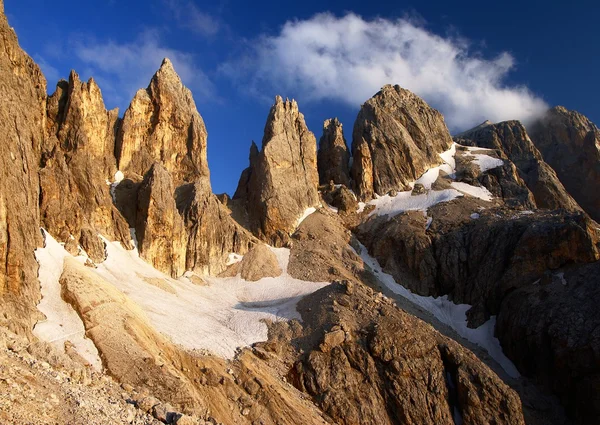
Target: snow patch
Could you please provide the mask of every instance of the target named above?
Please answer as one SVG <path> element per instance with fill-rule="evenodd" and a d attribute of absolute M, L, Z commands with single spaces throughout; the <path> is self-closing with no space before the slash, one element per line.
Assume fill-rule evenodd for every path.
<path fill-rule="evenodd" d="M 120 170 L 116 172 L 114 176 L 114 182 L 119 183 L 124 179 L 124 175 L 122 171 L 120 171 Z"/>
<path fill-rule="evenodd" d="M 474 213 L 470 215 L 470 218 L 473 219 L 478 219 L 480 218 L 480 214 L 478 213 Z"/>
<path fill-rule="evenodd" d="M 242 261 L 243 257 L 242 255 L 235 253 L 230 253 L 228 256 L 227 263 L 226 261 L 226 266 L 230 266 L 230 265 L 238 263 L 238 262 Z"/>
<path fill-rule="evenodd" d="M 292 278 L 287 272 L 290 250 L 285 248 L 272 248 L 283 272 L 278 278 L 264 278 L 256 282 L 247 282 L 239 276 L 227 278 L 203 277 L 207 284 L 203 286 L 196 285 L 184 276 L 178 279 L 173 279 L 156 270 L 140 258 L 137 250 L 127 251 L 119 243 L 106 241 L 108 258 L 94 271 L 121 291 L 144 310 L 151 324 L 160 332 L 185 349 L 206 350 L 224 358 L 233 358 L 238 348 L 248 346 L 254 343 L 268 340 L 267 327 L 263 320 L 279 321 L 301 318 L 295 307 L 301 298 L 326 286 L 329 282 L 308 282 Z M 162 279 L 174 289 L 174 293 L 167 292 L 147 282 L 151 279 Z"/>
<path fill-rule="evenodd" d="M 520 375 L 513 363 L 505 356 L 498 340 L 494 335 L 496 321 L 496 317 L 492 316 L 488 321 L 476 329 L 468 328 L 467 323 L 466 312 L 472 307 L 467 304 L 455 304 L 445 296 L 437 298 L 420 296 L 413 293 L 396 282 L 392 276 L 384 272 L 376 259 L 369 255 L 366 247 L 360 245 L 361 251 L 360 255 L 363 260 L 376 274 L 379 280 L 390 290 L 427 311 L 443 323 L 447 324 L 461 336 L 485 349 L 489 354 L 511 377 L 516 378 Z"/>
<path fill-rule="evenodd" d="M 473 186 L 463 182 L 452 182 L 451 185 L 454 188 L 462 192 L 485 201 L 491 202 L 494 196 L 485 187 L 481 186 L 482 187 Z"/>
<path fill-rule="evenodd" d="M 102 370 L 102 364 L 97 350 L 93 342 L 85 336 L 85 327 L 79 316 L 72 306 L 63 300 L 61 296 L 61 287 L 59 280 L 63 271 L 64 258 L 71 255 L 50 235 L 42 228 L 45 238 L 45 247 L 36 249 L 35 256 L 39 266 L 38 278 L 40 282 L 42 298 L 37 306 L 38 310 L 46 316 L 46 320 L 36 323 L 33 332 L 38 338 L 51 344 L 61 351 L 64 351 L 64 345 L 66 341 L 70 341 L 77 353 L 87 361 L 98 371 Z M 83 257 L 76 257 L 83 261 Z"/>
<path fill-rule="evenodd" d="M 459 197 L 463 196 L 459 191 L 452 189 L 444 189 L 446 190 L 436 191 L 431 190 L 424 194 L 417 195 L 413 196 L 411 191 L 401 192 L 394 196 L 386 195 L 377 197 L 366 204 L 372 205 L 376 207 L 368 216 L 394 216 L 403 212 L 412 210 L 425 211 L 429 208 L 441 202 L 448 202 Z M 363 211 L 364 205 L 358 210 Z"/>
<path fill-rule="evenodd" d="M 307 208 L 299 219 L 298 219 L 295 227 L 297 228 L 306 218 L 318 210 L 314 207 L 309 207 L 311 208 Z"/>

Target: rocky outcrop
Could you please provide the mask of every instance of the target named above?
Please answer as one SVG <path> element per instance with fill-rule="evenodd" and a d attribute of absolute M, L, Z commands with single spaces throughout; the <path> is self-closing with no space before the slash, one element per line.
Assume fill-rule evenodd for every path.
<path fill-rule="evenodd" d="M 585 264 L 599 259 L 598 246 L 598 234 L 593 222 L 582 213 L 568 213 L 550 212 L 522 213 L 502 208 L 482 210 L 474 200 L 458 199 L 451 202 L 437 205 L 427 212 L 432 219 L 428 228 L 422 213 L 410 213 L 398 215 L 388 220 L 384 217 L 371 219 L 357 228 L 357 236 L 387 272 L 393 275 L 396 281 L 418 294 L 428 296 L 448 295 L 456 303 L 473 305 L 467 314 L 470 325 L 476 327 L 498 312 L 503 298 L 513 290 L 529 285 L 543 275 L 547 269 L 553 270 L 571 263 Z"/>
<path fill-rule="evenodd" d="M 541 153 L 544 159 L 556 172 L 560 180 L 569 193 L 586 212 L 596 221 L 600 221 L 600 192 L 589 189 L 600 184 L 600 131 L 597 126 L 584 116 L 575 111 L 570 111 L 563 107 L 558 106 L 549 110 L 544 117 L 532 125 L 529 132 L 532 140 Z"/>
<path fill-rule="evenodd" d="M 452 144 L 452 140 L 441 114 L 412 93 L 398 86 L 387 85 L 362 106 L 354 126 L 352 145 L 353 162 L 351 171 L 355 190 L 360 200 L 369 200 L 374 194 L 383 195 L 392 190 L 409 190 L 408 183 L 416 180 L 429 168 L 442 162 L 439 154 L 449 149 Z"/>
<path fill-rule="evenodd" d="M 455 137 L 456 142 L 465 145 L 472 145 L 492 149 L 497 149 L 503 152 L 516 166 L 520 175 L 533 195 L 538 208 L 557 209 L 561 208 L 572 211 L 580 210 L 578 204 L 568 193 L 552 168 L 543 160 L 542 156 L 529 137 L 524 126 L 518 121 L 506 121 L 496 124 L 490 123 L 476 127 Z"/>
<path fill-rule="evenodd" d="M 314 334 L 312 339 L 298 340 L 305 352 L 288 375 L 295 386 L 311 395 L 315 403 L 337 423 L 344 424 L 386 425 L 397 424 L 478 424 L 485 423 L 508 424 L 524 424 L 519 396 L 471 353 L 453 341 L 439 334 L 427 325 L 392 305 L 391 301 L 374 295 L 372 290 L 365 285 L 333 284 L 302 300 L 298 307 L 303 319 L 305 333 Z"/>
<path fill-rule="evenodd" d="M 34 62 L 19 46 L 15 31 L 10 27 L 4 12 L 4 2 L 0 0 L 0 85 L 2 89 L 0 105 L 0 133 L 2 137 L 0 144 L 0 325 L 7 326 L 18 333 L 30 333 L 35 317 L 35 305 L 39 297 L 38 268 L 33 252 L 42 242 L 39 226 L 39 180 L 37 172 L 40 159 L 40 147 L 44 138 L 46 94 L 46 81 L 39 68 Z"/>
<path fill-rule="evenodd" d="M 148 88 L 139 90 L 125 113 L 118 135 L 116 148 L 118 167 L 124 172 L 125 176 L 139 181 L 155 162 L 160 162 L 172 176 L 174 182 L 177 186 L 185 182 L 192 182 L 202 178 L 208 179 L 209 175 L 206 153 L 207 132 L 203 121 L 197 110 L 190 90 L 185 87 L 168 59 L 165 59 L 160 68 L 152 79 Z"/>
<path fill-rule="evenodd" d="M 180 277 L 185 272 L 186 258 L 186 235 L 183 221 L 176 207 L 175 192 L 169 172 L 159 163 L 155 163 L 146 174 L 139 190 L 137 207 L 136 226 L 137 246 L 142 257 L 157 269 L 175 278 Z"/>
<path fill-rule="evenodd" d="M 197 182 L 183 185 L 176 189 L 177 208 L 183 218 L 187 235 L 186 269 L 198 272 L 202 274 L 218 274 L 225 270 L 228 257 L 231 253 L 245 254 L 257 241 L 250 233 L 231 218 L 230 213 L 211 191 L 208 180 L 203 179 Z"/>
<path fill-rule="evenodd" d="M 336 184 L 342 184 L 350 188 L 350 177 L 349 168 L 350 154 L 343 133 L 342 125 L 337 118 L 326 120 L 323 125 L 323 134 L 319 142 L 319 146 L 317 160 L 318 165 L 319 181 L 321 185 L 329 184 L 332 180 Z"/>
<path fill-rule="evenodd" d="M 597 423 L 600 412 L 600 319 L 597 309 L 597 301 L 600 297 L 600 286 L 597 281 L 600 274 L 600 262 L 546 273 L 537 283 L 510 293 L 502 303 L 497 320 L 496 332 L 506 355 L 512 359 L 522 374 L 533 378 L 558 394 L 571 417 L 579 424 L 591 425 Z"/>
<path fill-rule="evenodd" d="M 127 223 L 113 204 L 109 184 L 116 171 L 114 152 L 115 136 L 118 123 L 118 110 L 107 111 L 99 88 L 92 78 L 86 83 L 80 81 L 79 76 L 72 70 L 68 82 L 60 80 L 54 94 L 49 97 L 47 108 L 48 124 L 48 137 L 43 146 L 40 176 L 40 214 L 42 226 L 59 241 L 64 242 L 73 240 L 82 247 L 93 261 L 100 262 L 105 258 L 103 243 L 99 242 L 99 233 L 111 240 L 121 241 L 126 247 L 130 247 L 130 237 Z"/>
<path fill-rule="evenodd" d="M 251 148 L 250 161 L 250 169 L 244 172 L 234 199 L 241 199 L 245 202 L 249 221 L 249 227 L 256 236 L 275 246 L 285 245 L 305 210 L 318 204 L 318 179 L 316 145 L 316 139 L 306 126 L 303 115 L 299 112 L 297 103 L 277 96 L 269 114 L 262 143 L 262 150 L 257 153 L 255 148 Z"/>
<path fill-rule="evenodd" d="M 456 145 L 455 161 L 456 169 L 455 175 L 456 181 L 475 186 L 485 187 L 489 192 L 503 204 L 511 208 L 530 209 L 535 209 L 536 205 L 534 197 L 520 176 L 516 167 L 501 151 L 485 149 L 477 150 L 468 150 L 464 146 Z M 480 167 L 474 160 L 479 155 L 485 155 L 487 160 L 500 160 L 500 165 L 486 170 L 482 172 Z"/>
<path fill-rule="evenodd" d="M 116 162 L 114 154 L 117 130 L 119 121 L 117 108 L 107 112 L 100 89 L 92 77 L 87 83 L 80 81 L 79 76 L 75 71 L 71 71 L 68 82 L 63 80 L 58 82 L 55 93 L 49 97 L 47 107 L 48 122 L 47 126 L 49 135 L 55 135 L 58 141 L 58 148 L 65 152 L 73 153 L 83 151 L 95 161 L 93 165 L 100 170 L 100 174 L 106 179 L 112 179 L 116 171 Z M 47 146 L 45 155 L 51 154 Z"/>
<path fill-rule="evenodd" d="M 333 186 L 329 185 L 321 191 L 322 196 L 324 201 L 331 206 L 337 209 L 339 213 L 346 214 L 355 212 L 358 208 L 358 201 L 354 193 L 344 185 Z"/>

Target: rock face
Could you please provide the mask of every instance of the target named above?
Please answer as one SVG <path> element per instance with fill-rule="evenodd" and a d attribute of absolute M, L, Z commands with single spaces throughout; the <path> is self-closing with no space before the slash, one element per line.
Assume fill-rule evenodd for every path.
<path fill-rule="evenodd" d="M 600 262 L 546 274 L 538 283 L 518 290 L 508 295 L 502 304 L 497 323 L 496 331 L 504 351 L 524 375 L 532 377 L 558 394 L 567 410 L 576 423 L 590 425 L 597 423 L 600 413 L 600 316 L 597 311 L 597 301 L 600 296 L 598 281 L 600 274 Z"/>
<path fill-rule="evenodd" d="M 30 333 L 35 317 L 35 305 L 39 297 L 38 268 L 33 252 L 42 242 L 39 226 L 39 179 L 37 174 L 40 158 L 40 146 L 44 138 L 46 98 L 46 81 L 39 68 L 34 62 L 19 46 L 15 32 L 9 25 L 4 12 L 4 3 L 0 0 L 0 84 L 2 91 L 0 106 L 0 133 L 2 137 L 0 144 L 0 325 L 7 326 L 18 333 Z"/>
<path fill-rule="evenodd" d="M 350 188 L 350 179 L 349 166 L 350 154 L 343 133 L 342 125 L 337 118 L 326 120 L 323 125 L 323 134 L 319 142 L 318 157 L 318 165 L 319 181 L 321 185 L 329 184 L 332 180 L 336 184 L 342 184 Z"/>
<path fill-rule="evenodd" d="M 100 167 L 101 174 L 107 178 L 112 179 L 116 171 L 116 162 L 114 154 L 117 130 L 119 122 L 118 109 L 107 111 L 105 107 L 101 91 L 95 81 L 91 79 L 86 83 L 81 81 L 76 71 L 71 71 L 68 82 L 61 80 L 57 85 L 55 93 L 49 97 L 47 106 L 48 120 L 47 127 L 50 135 L 56 135 L 61 150 L 65 152 L 74 152 L 83 151 L 97 162 L 96 167 Z"/>
<path fill-rule="evenodd" d="M 232 219 L 228 210 L 211 191 L 208 180 L 203 179 L 195 183 L 186 184 L 177 188 L 176 193 L 177 207 L 184 220 L 187 236 L 186 269 L 203 273 L 216 275 L 225 270 L 228 257 L 230 253 L 244 254 L 257 242 L 250 233 Z"/>
<path fill-rule="evenodd" d="M 418 213 L 401 214 L 390 219 L 374 218 L 356 228 L 359 239 L 378 260 L 386 272 L 392 274 L 396 280 L 411 290 L 425 296 L 439 296 L 448 294 L 455 303 L 471 304 L 473 308 L 467 314 L 470 324 L 476 327 L 498 312 L 503 298 L 513 290 L 530 284 L 541 277 L 547 269 L 556 269 L 570 263 L 584 264 L 598 259 L 598 236 L 593 223 L 582 213 L 569 214 L 539 211 L 534 214 L 519 214 L 513 210 L 493 209 L 481 211 L 475 205 L 469 206 L 462 198 L 449 203 L 437 205 L 429 210 L 428 214 L 433 220 L 427 229 L 424 216 Z M 480 211 L 477 219 L 470 219 L 472 211 Z"/>
<path fill-rule="evenodd" d="M 92 78 L 86 83 L 80 81 L 79 76 L 72 70 L 68 82 L 60 80 L 54 94 L 49 97 L 47 109 L 48 121 L 48 140 L 43 144 L 40 177 L 40 212 L 42 224 L 48 232 L 64 243 L 73 239 L 83 248 L 93 261 L 100 262 L 104 260 L 103 244 L 99 242 L 98 233 L 112 240 L 118 240 L 128 247 L 130 238 L 127 223 L 113 204 L 109 186 L 106 182 L 113 178 L 116 168 L 114 154 L 115 136 L 118 123 L 118 110 L 107 111 L 99 88 Z"/>
<path fill-rule="evenodd" d="M 176 208 L 175 191 L 168 171 L 159 163 L 155 163 L 145 176 L 138 193 L 138 208 L 136 222 L 136 233 L 140 255 L 157 269 L 175 278 L 180 277 L 185 272 L 186 258 L 186 235 L 183 221 Z"/>
<path fill-rule="evenodd" d="M 485 148 L 501 150 L 514 163 L 518 170 L 519 174 L 535 197 L 535 201 L 538 208 L 557 209 L 561 208 L 572 211 L 580 210 L 578 204 L 567 192 L 554 171 L 542 158 L 541 154 L 529 137 L 523 125 L 517 121 L 507 121 L 496 124 L 481 125 L 455 137 L 456 143 L 473 145 Z"/>
<path fill-rule="evenodd" d="M 302 348 L 306 351 L 290 373 L 290 379 L 297 387 L 311 395 L 313 399 L 336 423 L 373 425 L 410 424 L 524 424 L 519 397 L 472 354 L 453 341 L 442 336 L 419 320 L 392 306 L 391 301 L 374 297 L 372 290 L 363 285 L 333 284 L 299 302 L 299 308 L 306 332 L 323 335 Z"/>
<path fill-rule="evenodd" d="M 206 153 L 207 132 L 203 121 L 196 108 L 191 92 L 183 84 L 169 60 L 165 59 L 161 67 L 152 79 L 148 88 L 139 90 L 125 113 L 118 136 L 116 149 L 118 166 L 126 176 L 138 181 L 155 162 L 160 162 L 171 174 L 176 185 L 209 177 Z"/>
<path fill-rule="evenodd" d="M 316 139 L 308 129 L 295 101 L 284 100 L 278 95 L 270 111 L 265 128 L 261 151 L 257 153 L 255 148 L 251 148 L 250 169 L 244 172 L 234 199 L 241 199 L 245 201 L 251 230 L 256 236 L 273 245 L 280 246 L 286 244 L 305 210 L 318 204 L 318 180 L 316 145 Z"/>
<path fill-rule="evenodd" d="M 353 163 L 351 171 L 355 190 L 360 200 L 369 200 L 374 194 L 383 195 L 392 190 L 409 190 L 408 183 L 417 179 L 429 168 L 441 163 L 439 154 L 449 149 L 452 144 L 452 140 L 441 114 L 412 93 L 398 86 L 387 85 L 362 106 L 354 126 L 352 146 Z"/>
<path fill-rule="evenodd" d="M 548 111 L 546 116 L 533 125 L 530 132 L 532 141 L 540 151 L 544 159 L 555 171 L 564 186 L 582 208 L 596 221 L 600 221 L 600 193 L 589 188 L 597 186 L 600 182 L 600 131 L 597 126 L 584 116 L 575 111 L 570 111 L 563 107 L 557 106 Z"/>

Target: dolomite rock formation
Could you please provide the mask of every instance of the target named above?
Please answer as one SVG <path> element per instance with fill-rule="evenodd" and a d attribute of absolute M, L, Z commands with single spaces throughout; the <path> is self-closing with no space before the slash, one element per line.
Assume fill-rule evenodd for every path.
<path fill-rule="evenodd" d="M 100 88 L 92 78 L 86 83 L 81 81 L 76 71 L 71 71 L 68 82 L 63 80 L 58 82 L 55 93 L 48 98 L 47 107 L 47 127 L 49 135 L 56 135 L 61 150 L 68 153 L 83 151 L 95 161 L 95 167 L 100 167 L 100 174 L 107 179 L 112 179 L 116 171 L 116 161 L 114 156 L 115 142 L 119 120 L 118 115 L 118 109 L 106 110 Z M 46 147 L 46 151 L 51 150 Z"/>
<path fill-rule="evenodd" d="M 43 146 L 40 176 L 40 212 L 42 224 L 47 231 L 62 242 L 73 240 L 83 248 L 93 261 L 102 262 L 105 256 L 103 245 L 98 238 L 99 233 L 111 240 L 119 240 L 128 248 L 130 238 L 127 223 L 113 204 L 109 184 L 117 170 L 114 152 L 116 129 L 118 125 L 118 110 L 107 111 L 99 88 L 92 78 L 86 83 L 80 81 L 79 76 L 72 70 L 68 82 L 60 80 L 54 94 L 48 98 L 47 113 L 47 138 Z"/>
<path fill-rule="evenodd" d="M 216 275 L 225 270 L 228 257 L 230 253 L 245 254 L 256 243 L 256 239 L 245 229 L 232 219 L 228 210 L 211 191 L 208 180 L 203 179 L 197 182 L 183 185 L 177 188 L 176 193 L 177 207 L 184 220 L 187 237 L 186 269 L 202 273 Z"/>
<path fill-rule="evenodd" d="M 362 106 L 354 126 L 352 145 L 353 164 L 351 172 L 354 183 L 354 188 L 360 200 L 370 200 L 375 194 L 383 195 L 392 190 L 409 190 L 408 183 L 417 179 L 429 168 L 442 163 L 439 154 L 451 148 L 452 140 L 441 114 L 412 93 L 398 86 L 386 85 Z"/>
<path fill-rule="evenodd" d="M 0 106 L 0 134 L 2 138 L 0 144 L 0 324 L 22 334 L 29 334 L 36 317 L 35 304 L 39 298 L 38 267 L 33 252 L 42 242 L 40 231 L 38 202 L 39 194 L 39 181 L 37 173 L 40 159 L 40 146 L 44 138 L 46 98 L 46 81 L 39 68 L 34 62 L 19 46 L 15 32 L 9 25 L 4 12 L 4 2 L 0 0 L 0 84 L 2 91 Z"/>
<path fill-rule="evenodd" d="M 497 334 L 504 351 L 524 375 L 529 376 L 558 394 L 575 423 L 589 425 L 596 424 L 600 415 L 600 323 L 600 316 L 597 312 L 597 301 L 600 296 L 598 281 L 600 274 L 600 261 L 591 264 L 546 273 L 539 282 L 510 293 L 502 304 L 497 323 Z"/>
<path fill-rule="evenodd" d="M 582 208 L 596 221 L 600 221 L 600 193 L 592 188 L 596 187 L 600 182 L 600 131 L 596 125 L 583 115 L 575 111 L 570 111 L 560 105 L 549 110 L 546 115 L 532 126 L 530 131 L 531 139 L 542 155 L 544 159 L 555 171 L 564 186 Z"/>
<path fill-rule="evenodd" d="M 175 278 L 180 277 L 185 272 L 186 256 L 186 235 L 183 221 L 176 208 L 175 193 L 171 178 L 167 170 L 160 163 L 155 163 L 146 174 L 139 190 L 136 224 L 136 234 L 140 255 L 157 269 Z"/>
<path fill-rule="evenodd" d="M 185 87 L 168 59 L 166 58 L 146 89 L 142 89 L 137 92 L 125 114 L 118 134 L 116 150 L 118 166 L 125 176 L 139 181 L 154 162 L 160 162 L 170 173 L 176 186 L 186 182 L 192 182 L 202 178 L 209 179 L 209 173 L 206 154 L 207 132 L 203 121 L 197 110 L 190 90 Z"/>
<path fill-rule="evenodd" d="M 523 125 L 517 121 L 507 121 L 496 124 L 488 123 L 480 126 L 456 136 L 454 140 L 458 143 L 477 146 L 485 148 L 501 150 L 514 163 L 527 186 L 534 196 L 538 208 L 557 209 L 561 208 L 572 211 L 580 210 L 579 206 L 566 190 L 554 171 L 542 158 L 541 154 L 529 137 Z"/>
<path fill-rule="evenodd" d="M 519 397 L 472 354 L 453 341 L 442 336 L 419 320 L 392 306 L 390 300 L 375 298 L 371 289 L 363 285 L 335 283 L 302 300 L 298 306 L 303 318 L 304 333 L 314 335 L 303 347 L 304 353 L 289 374 L 291 381 L 300 389 L 311 395 L 313 399 L 336 423 L 373 425 L 410 424 L 455 424 L 458 419 L 465 425 L 486 423 L 507 424 L 525 424 Z"/>
<path fill-rule="evenodd" d="M 599 259 L 598 244 L 598 233 L 593 222 L 582 213 L 565 213 L 540 210 L 532 214 L 520 214 L 516 211 L 502 208 L 479 210 L 478 203 L 465 199 L 458 199 L 451 202 L 437 205 L 429 210 L 428 216 L 432 217 L 431 225 L 427 228 L 423 215 L 415 212 L 397 215 L 389 220 L 385 217 L 371 218 L 356 229 L 358 237 L 387 272 L 409 289 L 423 296 L 439 296 L 448 294 L 455 303 L 473 305 L 467 314 L 470 325 L 477 327 L 498 312 L 503 298 L 514 289 L 526 286 L 541 278 L 547 269 L 555 269 L 571 263 L 585 264 Z M 479 211 L 477 219 L 469 218 L 473 211 Z"/>
<path fill-rule="evenodd" d="M 349 167 L 350 154 L 343 133 L 342 125 L 337 118 L 326 120 L 323 125 L 323 134 L 319 142 L 318 157 L 317 157 L 319 177 L 319 181 L 321 185 L 329 184 L 332 180 L 336 184 L 342 184 L 348 187 L 350 186 Z"/>
<path fill-rule="evenodd" d="M 262 150 L 256 154 L 255 150 L 251 149 L 251 168 L 245 173 L 247 180 L 241 180 L 235 198 L 244 200 L 248 214 L 250 228 L 255 235 L 274 246 L 281 246 L 286 244 L 298 221 L 307 208 L 318 205 L 318 180 L 316 145 L 316 139 L 306 126 L 303 115 L 299 112 L 297 103 L 277 96 L 269 114 L 262 143 Z"/>

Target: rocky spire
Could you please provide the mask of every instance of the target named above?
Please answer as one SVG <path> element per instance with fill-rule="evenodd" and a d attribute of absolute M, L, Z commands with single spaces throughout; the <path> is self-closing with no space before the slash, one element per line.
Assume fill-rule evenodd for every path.
<path fill-rule="evenodd" d="M 116 170 L 116 163 L 114 155 L 116 133 L 118 122 L 118 108 L 107 112 L 100 89 L 92 77 L 87 83 L 81 81 L 77 73 L 72 69 L 68 82 L 60 81 L 57 85 L 56 92 L 48 99 L 48 126 L 50 133 L 56 136 L 62 150 L 68 152 L 84 150 L 93 158 L 101 163 L 103 175 L 107 178 L 112 178 Z"/>
<path fill-rule="evenodd" d="M 251 149 L 251 158 L 256 158 L 251 163 L 245 199 L 251 230 L 261 239 L 278 246 L 284 245 L 295 228 L 298 220 L 308 208 L 318 204 L 318 179 L 316 145 L 316 139 L 306 126 L 303 115 L 299 111 L 296 101 L 285 100 L 277 96 L 269 114 L 265 128 L 261 151 L 257 155 L 255 150 Z M 243 191 L 238 188 L 237 195 L 243 197 Z"/>
<path fill-rule="evenodd" d="M 40 159 L 40 146 L 44 138 L 46 93 L 46 81 L 39 68 L 34 62 L 19 46 L 16 34 L 10 26 L 4 13 L 4 3 L 0 0 L 0 85 L 2 89 L 0 105 L 0 132 L 2 139 L 0 146 L 0 324 L 20 333 L 30 333 L 35 319 L 35 306 L 39 298 L 38 266 L 33 251 L 42 244 L 38 211 L 39 183 L 37 171 Z"/>
<path fill-rule="evenodd" d="M 362 106 L 354 126 L 352 146 L 353 163 L 351 172 L 357 194 L 361 200 L 368 200 L 375 194 L 383 195 L 391 190 L 409 190 L 408 183 L 417 179 L 429 168 L 442 162 L 438 155 L 451 147 L 452 140 L 441 114 L 412 93 L 398 86 L 387 85 Z"/>
<path fill-rule="evenodd" d="M 326 120 L 323 125 L 323 134 L 319 143 L 318 158 L 319 184 L 329 184 L 331 180 L 336 184 L 342 184 L 348 187 L 350 185 L 349 170 L 349 166 L 350 154 L 348 150 L 345 138 L 344 138 L 342 125 L 337 118 Z"/>
<path fill-rule="evenodd" d="M 104 261 L 105 253 L 104 246 L 97 235 L 101 234 L 111 240 L 118 240 L 128 247 L 130 238 L 127 224 L 113 204 L 109 186 L 106 182 L 112 180 L 116 170 L 114 152 L 116 129 L 118 125 L 118 110 L 107 111 L 98 85 L 91 78 L 87 83 L 80 81 L 78 74 L 72 70 L 68 81 L 59 81 L 55 93 L 49 97 L 47 105 L 47 138 L 42 149 L 40 177 L 40 213 L 42 226 L 60 242 L 71 242 L 66 246 L 76 255 L 79 244 L 94 262 Z"/>
<path fill-rule="evenodd" d="M 554 171 L 543 159 L 541 154 L 530 139 L 524 126 L 518 121 L 507 121 L 496 124 L 488 121 L 455 137 L 457 143 L 477 146 L 492 149 L 498 149 L 504 152 L 517 168 L 520 176 L 533 194 L 538 208 L 556 209 L 561 208 L 573 211 L 581 209 L 577 203 L 568 193 Z"/>
<path fill-rule="evenodd" d="M 165 59 L 147 89 L 141 89 L 136 94 L 124 116 L 117 140 L 117 157 L 119 169 L 128 177 L 139 180 L 155 162 L 160 162 L 171 174 L 176 185 L 186 182 L 192 182 L 201 178 L 209 178 L 206 149 L 207 133 L 203 120 L 197 110 L 190 90 L 184 86 L 169 60 Z"/>
<path fill-rule="evenodd" d="M 560 105 L 549 110 L 544 117 L 532 125 L 530 131 L 532 141 L 540 151 L 544 159 L 555 171 L 563 185 L 584 210 L 596 221 L 600 221 L 600 192 L 594 189 L 600 182 L 600 131 L 596 125 L 583 115 L 575 111 L 570 111 Z"/>

